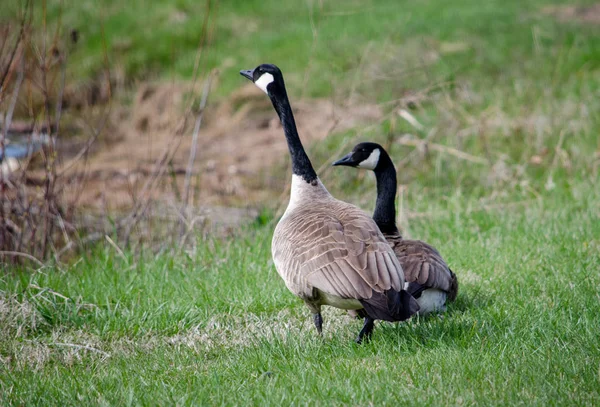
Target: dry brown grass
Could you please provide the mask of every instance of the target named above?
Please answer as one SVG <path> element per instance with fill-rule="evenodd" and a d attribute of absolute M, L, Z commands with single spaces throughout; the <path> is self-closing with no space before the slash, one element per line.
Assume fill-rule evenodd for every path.
<path fill-rule="evenodd" d="M 66 330 L 63 326 L 51 327 L 37 309 L 35 304 L 26 298 L 18 299 L 13 295 L 0 294 L 0 324 L 4 327 L 0 338 L 8 344 L 3 350 L 3 361 L 16 371 L 29 369 L 41 370 L 50 363 L 57 363 L 68 366 L 104 360 L 113 357 L 121 358 L 139 352 L 151 352 L 160 347 L 185 347 L 192 350 L 199 355 L 206 355 L 212 352 L 237 351 L 250 347 L 256 346 L 257 342 L 283 342 L 292 337 L 305 337 L 307 341 L 317 338 L 310 314 L 304 309 L 285 309 L 273 315 L 260 315 L 248 313 L 241 316 L 222 313 L 213 316 L 205 322 L 172 335 L 150 332 L 134 339 L 128 337 L 111 339 L 98 336 L 87 329 Z M 360 328 L 361 323 L 340 310 L 328 308 L 324 310 L 324 342 L 342 334 L 351 338 Z M 50 331 L 42 339 L 30 339 L 42 328 Z"/>

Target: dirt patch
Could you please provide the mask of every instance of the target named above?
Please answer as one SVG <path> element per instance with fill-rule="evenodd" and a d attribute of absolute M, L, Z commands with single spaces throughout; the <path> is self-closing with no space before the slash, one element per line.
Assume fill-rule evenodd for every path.
<path fill-rule="evenodd" d="M 157 161 L 168 151 L 174 151 L 166 172 L 152 192 L 154 198 L 168 202 L 180 202 L 186 170 L 192 144 L 194 117 L 182 126 L 183 108 L 190 94 L 190 85 L 185 83 L 173 84 L 154 83 L 140 85 L 131 108 L 120 108 L 111 115 L 107 142 L 83 164 L 76 165 L 70 172 L 71 177 L 86 173 L 85 185 L 71 188 L 68 193 L 78 195 L 79 203 L 85 207 L 104 210 L 127 209 L 134 204 L 149 175 L 155 171 Z M 211 107 L 205 112 L 199 136 L 191 183 L 192 205 L 237 205 L 250 206 L 281 194 L 282 185 L 270 177 L 268 169 L 287 159 L 287 145 L 279 122 L 268 99 L 252 83 L 237 90 L 226 102 Z M 293 101 L 296 119 L 303 142 L 308 145 L 325 137 L 335 131 L 340 131 L 368 122 L 379 120 L 383 114 L 376 105 L 340 106 L 328 100 Z"/>
<path fill-rule="evenodd" d="M 555 17 L 560 21 L 573 21 L 594 24 L 600 24 L 600 3 L 596 3 L 596 4 L 584 6 L 569 5 L 565 6 L 549 6 L 542 8 L 542 14 L 551 15 Z"/>

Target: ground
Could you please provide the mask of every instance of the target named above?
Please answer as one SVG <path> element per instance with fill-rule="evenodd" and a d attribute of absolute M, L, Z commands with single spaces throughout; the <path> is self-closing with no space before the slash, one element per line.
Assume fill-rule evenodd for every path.
<path fill-rule="evenodd" d="M 240 75 L 240 89 L 228 98 L 206 112 L 199 135 L 198 149 L 193 169 L 196 176 L 192 187 L 197 192 L 195 199 L 205 205 L 243 204 L 254 206 L 281 194 L 282 182 L 269 182 L 268 170 L 277 164 L 283 164 L 287 148 L 285 140 L 281 135 L 282 129 L 268 99 L 254 85 L 245 83 Z M 111 129 L 114 135 L 102 150 L 90 157 L 84 168 L 92 174 L 80 199 L 82 205 L 94 208 L 101 202 L 111 209 L 124 209 L 132 205 L 137 192 L 132 186 L 141 186 L 144 175 L 151 173 L 160 157 L 176 142 L 178 146 L 172 157 L 172 165 L 175 172 L 178 187 L 182 188 L 192 143 L 193 121 L 185 126 L 182 136 L 177 137 L 177 128 L 181 125 L 183 100 L 192 85 L 188 84 L 157 84 L 142 85 L 136 93 L 133 105 L 112 115 L 121 117 Z M 294 102 L 295 115 L 304 139 L 307 143 L 322 139 L 331 134 L 381 120 L 382 112 L 378 105 L 340 105 L 325 99 Z M 155 197 L 172 201 L 176 199 L 171 187 L 154 190 Z"/>

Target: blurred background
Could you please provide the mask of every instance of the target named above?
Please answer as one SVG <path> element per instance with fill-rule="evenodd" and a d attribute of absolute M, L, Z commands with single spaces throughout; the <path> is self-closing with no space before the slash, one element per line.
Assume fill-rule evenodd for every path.
<path fill-rule="evenodd" d="M 374 140 L 386 146 L 397 166 L 399 183 L 399 222 L 409 236 L 412 218 L 434 222 L 460 208 L 470 211 L 527 206 L 534 202 L 574 200 L 597 178 L 600 161 L 600 4 L 592 1 L 362 1 L 308 0 L 303 2 L 190 0 L 79 1 L 75 2 L 14 0 L 3 4 L 0 14 L 0 75 L 1 185 L 0 250 L 61 259 L 108 235 L 118 244 L 159 248 L 175 243 L 196 243 L 190 236 L 214 234 L 226 236 L 243 224 L 270 224 L 286 206 L 290 171 L 285 138 L 267 97 L 237 74 L 267 61 L 282 68 L 303 142 L 326 187 L 337 197 L 371 210 L 376 186 L 371 173 L 329 167 L 331 162 L 348 152 L 359 141 Z M 1 261 L 22 261 L 24 256 L 4 254 Z"/>

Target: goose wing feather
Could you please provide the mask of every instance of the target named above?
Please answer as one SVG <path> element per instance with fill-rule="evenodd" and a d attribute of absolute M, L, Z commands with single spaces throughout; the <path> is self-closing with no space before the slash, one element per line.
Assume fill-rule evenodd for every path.
<path fill-rule="evenodd" d="M 316 210 L 312 208 L 297 210 L 279 224 L 274 237 L 273 245 L 275 262 L 283 267 L 283 276 L 286 282 L 293 281 L 293 288 L 288 282 L 288 287 L 300 295 L 299 289 L 304 288 L 305 292 L 313 288 L 344 298 L 360 299 L 369 299 L 376 293 L 382 293 L 390 289 L 401 291 L 404 285 L 404 277 L 401 266 L 393 251 L 371 218 L 354 206 L 344 203 Z"/>
<path fill-rule="evenodd" d="M 455 298 L 458 288 L 458 283 L 455 275 L 449 268 L 438 251 L 433 247 L 426 243 L 418 240 L 405 240 L 401 238 L 386 237 L 388 241 L 392 246 L 399 260 L 402 265 L 406 281 L 410 283 L 417 283 L 427 288 L 434 288 L 442 290 L 449 294 L 449 299 Z"/>

